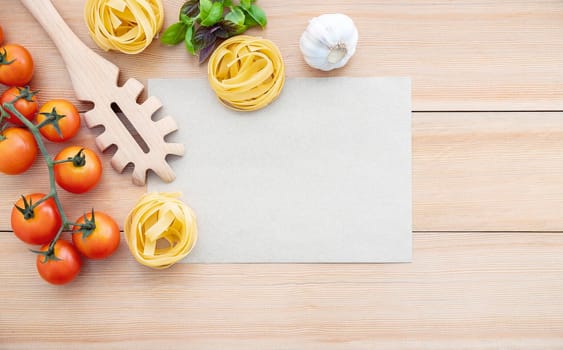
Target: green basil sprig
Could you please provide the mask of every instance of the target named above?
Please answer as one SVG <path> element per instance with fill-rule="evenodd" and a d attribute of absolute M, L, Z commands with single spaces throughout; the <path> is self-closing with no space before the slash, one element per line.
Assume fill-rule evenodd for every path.
<path fill-rule="evenodd" d="M 249 28 L 256 26 L 265 27 L 267 23 L 267 19 L 263 10 L 254 4 L 255 0 L 241 0 L 238 5 L 233 4 L 233 0 L 187 0 L 180 9 L 179 21 L 173 24 L 166 29 L 160 39 L 163 44 L 176 45 L 183 41 L 188 52 L 199 57 L 199 63 L 203 63 L 211 54 L 219 41 L 243 33 Z"/>

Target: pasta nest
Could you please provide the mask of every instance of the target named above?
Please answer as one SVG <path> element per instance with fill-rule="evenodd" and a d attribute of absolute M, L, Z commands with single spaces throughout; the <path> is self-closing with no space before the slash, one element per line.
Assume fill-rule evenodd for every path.
<path fill-rule="evenodd" d="M 196 219 L 195 215 L 191 209 L 179 199 L 180 193 L 158 193 L 154 192 L 143 196 L 128 215 L 124 227 L 124 234 L 131 253 L 139 263 L 157 269 L 167 268 L 187 256 L 196 244 L 198 235 Z"/>
<path fill-rule="evenodd" d="M 283 87 L 285 80 L 285 66 L 279 49 L 274 43 L 268 40 L 251 36 L 241 35 L 232 37 L 221 44 L 212 54 L 208 63 L 208 78 L 212 88 L 221 102 L 229 108 L 240 111 L 253 111 L 265 107 L 278 97 Z"/>
<path fill-rule="evenodd" d="M 153 39 L 162 28 L 164 16 L 163 6 L 161 0 L 87 0 L 85 7 L 84 14 L 85 19 L 90 35 L 99 47 L 106 51 L 115 50 L 128 54 L 135 54 L 143 51 L 151 43 Z"/>

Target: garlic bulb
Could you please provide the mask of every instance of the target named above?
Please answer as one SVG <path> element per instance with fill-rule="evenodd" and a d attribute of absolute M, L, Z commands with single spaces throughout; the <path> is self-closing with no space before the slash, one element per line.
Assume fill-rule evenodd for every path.
<path fill-rule="evenodd" d="M 358 39 L 358 32 L 354 23 L 351 18 L 343 14 L 325 14 L 311 19 L 309 25 L 302 35 L 300 41 L 300 49 L 304 56 L 305 60 L 311 67 L 325 71 L 329 71 L 344 66 L 355 52 Z"/>

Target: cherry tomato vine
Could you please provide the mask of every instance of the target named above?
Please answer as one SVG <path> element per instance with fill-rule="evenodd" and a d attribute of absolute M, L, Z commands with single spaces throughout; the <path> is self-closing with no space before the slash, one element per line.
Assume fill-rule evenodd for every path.
<path fill-rule="evenodd" d="M 104 220 L 101 227 L 97 227 L 93 208 L 90 217 L 79 218 L 76 222 L 71 222 L 65 212 L 57 191 L 57 178 L 56 167 L 67 163 L 71 167 L 84 167 L 89 160 L 97 163 L 97 176 L 95 183 L 99 180 L 101 173 L 99 160 L 93 152 L 79 147 L 66 147 L 77 152 L 73 155 L 67 152 L 63 158 L 58 155 L 55 159 L 49 155 L 43 140 L 41 129 L 47 126 L 51 126 L 59 132 L 58 122 L 63 116 L 53 111 L 52 115 L 45 113 L 46 117 L 36 125 L 20 112 L 16 106 L 19 100 L 26 98 L 26 89 L 12 100 L 0 104 L 0 142 L 4 139 L 3 135 L 7 125 L 7 121 L 15 116 L 32 134 L 38 148 L 43 156 L 48 169 L 50 191 L 46 194 L 34 194 L 22 197 L 14 207 L 12 217 L 25 225 L 25 220 L 32 220 L 37 210 L 46 210 L 40 206 L 50 207 L 51 213 L 56 219 L 52 224 L 58 227 L 55 234 L 43 232 L 39 238 L 35 235 L 30 237 L 26 233 L 20 234 L 12 224 L 14 232 L 22 241 L 32 244 L 49 244 L 43 246 L 38 250 L 30 250 L 38 255 L 37 262 L 37 268 L 40 275 L 49 282 L 55 284 L 63 284 L 69 282 L 78 274 L 81 264 L 78 250 L 88 257 L 84 252 L 84 249 L 90 249 L 87 244 L 82 241 L 80 247 L 75 247 L 67 241 L 59 240 L 63 232 L 72 232 L 74 241 L 80 241 L 74 235 L 81 235 L 81 241 L 94 232 L 102 232 L 91 239 L 98 240 L 100 234 L 112 239 L 111 246 L 106 247 L 102 255 L 98 254 L 97 258 L 107 257 L 116 249 L 119 242 L 119 229 L 113 220 L 103 213 L 98 213 Z M 45 268 L 46 263 L 63 261 L 63 265 L 50 268 Z M 45 229 L 45 225 L 35 223 L 36 227 L 29 225 L 28 230 Z M 107 233 L 108 222 L 111 222 L 111 233 Z M 83 193 L 96 185 L 92 183 L 89 188 L 82 190 Z M 94 243 L 94 249 L 100 246 Z M 89 154 L 87 161 L 85 151 Z"/>
<path fill-rule="evenodd" d="M 36 253 L 36 264 L 39 275 L 48 282 L 54 284 L 65 284 L 74 279 L 80 271 L 82 263 L 80 255 L 92 259 L 103 259 L 114 253 L 119 246 L 120 236 L 119 226 L 111 217 L 101 212 L 92 212 L 71 222 L 65 212 L 57 191 L 57 186 L 71 193 L 85 193 L 97 186 L 102 174 L 102 164 L 96 153 L 91 150 L 77 146 L 68 146 L 54 157 L 49 155 L 43 139 L 59 143 L 67 141 L 74 137 L 80 129 L 81 121 L 79 112 L 71 102 L 61 99 L 48 101 L 39 108 L 36 93 L 26 86 L 33 76 L 34 66 L 33 57 L 25 47 L 17 44 L 2 45 L 3 39 L 3 31 L 0 25 L 0 84 L 8 87 L 0 96 L 0 173 L 11 175 L 21 174 L 28 170 L 36 160 L 38 151 L 42 154 L 48 169 L 49 189 L 47 193 L 34 193 L 21 196 L 12 207 L 11 218 L 11 226 L 15 236 L 24 242 L 33 245 L 40 245 L 39 249 L 30 251 Z M 61 238 L 63 232 L 71 232 L 72 243 Z"/>
<path fill-rule="evenodd" d="M 59 197 L 56 186 L 54 168 L 56 164 L 73 162 L 75 158 L 69 158 L 56 161 L 50 156 L 42 139 L 39 129 L 45 125 L 50 124 L 54 124 L 58 120 L 51 120 L 44 122 L 37 126 L 30 121 L 17 110 L 14 105 L 22 96 L 18 96 L 10 102 L 2 104 L 0 108 L 0 120 L 4 120 L 5 118 L 9 118 L 10 114 L 17 117 L 28 129 L 33 135 L 38 147 L 44 158 L 48 169 L 50 190 L 44 197 L 22 209 L 31 212 L 41 204 L 51 198 L 55 201 L 62 223 L 55 237 L 50 243 L 49 248 L 46 252 L 39 252 L 48 258 L 53 256 L 53 252 L 56 241 L 60 238 L 62 232 L 77 224 L 69 221 L 66 215 Z"/>

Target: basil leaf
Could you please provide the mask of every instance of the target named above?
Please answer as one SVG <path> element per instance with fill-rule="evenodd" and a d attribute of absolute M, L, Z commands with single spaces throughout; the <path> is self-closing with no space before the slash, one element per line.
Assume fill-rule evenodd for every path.
<path fill-rule="evenodd" d="M 244 25 L 248 28 L 260 25 L 249 15 L 248 14 L 245 18 L 245 20 Z"/>
<path fill-rule="evenodd" d="M 162 36 L 161 35 L 160 41 L 165 44 L 171 45 L 175 45 L 181 42 L 185 37 L 188 27 L 185 23 L 177 22 L 166 29 Z"/>
<path fill-rule="evenodd" d="M 240 6 L 245 9 L 249 9 L 251 5 L 251 0 L 240 0 Z"/>
<path fill-rule="evenodd" d="M 216 29 L 214 33 L 217 38 L 225 39 L 230 37 L 236 35 L 243 33 L 248 28 L 243 24 L 237 24 L 232 22 L 228 20 L 223 20 L 216 25 Z"/>
<path fill-rule="evenodd" d="M 196 31 L 193 36 L 193 40 L 195 51 L 199 51 L 200 49 L 208 46 L 214 43 L 216 39 L 215 33 L 218 28 L 217 26 L 211 27 L 204 27 L 200 26 Z"/>
<path fill-rule="evenodd" d="M 253 4 L 245 11 L 256 23 L 262 27 L 262 28 L 266 26 L 267 22 L 267 20 L 265 12 L 259 7 Z"/>
<path fill-rule="evenodd" d="M 200 11 L 199 18 L 206 17 L 209 13 L 213 4 L 211 0 L 199 0 L 199 7 Z"/>
<path fill-rule="evenodd" d="M 184 42 L 185 40 L 185 45 L 188 51 L 189 52 L 193 55 L 195 55 L 196 51 L 194 47 L 193 40 L 193 30 L 194 26 L 193 25 L 186 29 L 185 37 Z"/>
<path fill-rule="evenodd" d="M 160 40 L 165 44 L 175 45 L 183 40 L 187 51 L 194 55 L 199 54 L 200 63 L 206 60 L 221 40 L 243 33 L 252 26 L 259 26 L 264 27 L 267 23 L 267 19 L 263 10 L 254 4 L 257 0 L 241 0 L 237 1 L 229 0 L 182 0 L 185 1 L 180 9 L 179 22 L 172 25 L 164 31 Z"/>
<path fill-rule="evenodd" d="M 183 15 L 190 17 L 197 17 L 199 13 L 199 0 L 189 0 L 184 3 L 180 10 L 180 16 Z"/>
<path fill-rule="evenodd" d="M 216 44 L 214 41 L 212 44 L 202 49 L 199 54 L 199 62 L 200 64 L 206 61 L 212 53 L 214 51 Z"/>
<path fill-rule="evenodd" d="M 193 24 L 193 19 L 183 14 L 180 14 L 180 22 L 184 23 L 185 25 L 190 26 Z"/>
<path fill-rule="evenodd" d="M 243 25 L 245 20 L 245 15 L 241 8 L 239 6 L 235 6 L 237 7 L 232 8 L 231 12 L 230 12 L 223 18 L 226 20 L 238 25 Z"/>
<path fill-rule="evenodd" d="M 221 20 L 223 13 L 223 3 L 221 2 L 216 2 L 214 3 L 213 3 L 208 13 L 204 16 L 200 17 L 201 19 L 200 25 L 204 26 L 211 26 L 215 24 Z M 202 8 L 202 12 L 200 14 L 204 13 Z"/>

